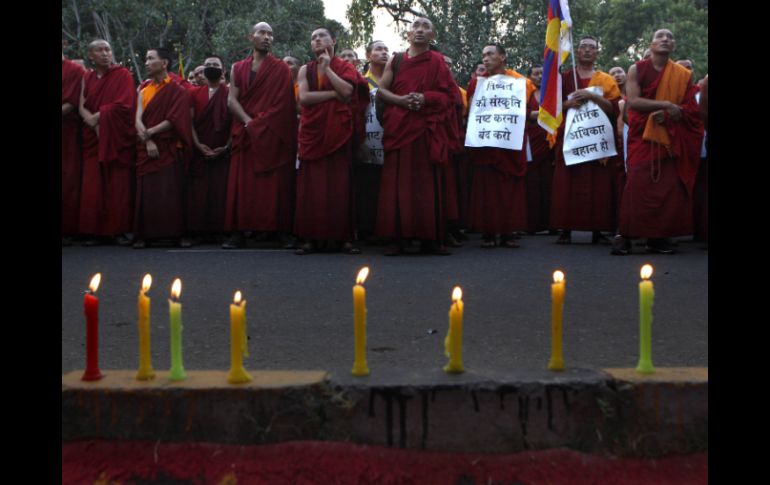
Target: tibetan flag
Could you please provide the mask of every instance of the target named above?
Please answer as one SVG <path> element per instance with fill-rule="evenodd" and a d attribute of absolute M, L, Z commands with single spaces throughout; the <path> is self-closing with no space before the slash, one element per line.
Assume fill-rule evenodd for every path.
<path fill-rule="evenodd" d="M 569 12 L 567 0 L 549 0 L 548 21 L 545 43 L 540 105 L 538 117 L 538 124 L 551 134 L 548 137 L 551 147 L 555 142 L 555 136 L 563 119 L 562 106 L 562 81 L 559 68 L 568 57 L 572 49 L 571 34 L 572 23 Z"/>

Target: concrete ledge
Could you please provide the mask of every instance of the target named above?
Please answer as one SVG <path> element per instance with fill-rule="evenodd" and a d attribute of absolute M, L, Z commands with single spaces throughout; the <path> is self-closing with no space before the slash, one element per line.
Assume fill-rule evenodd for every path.
<path fill-rule="evenodd" d="M 307 440 L 327 440 L 429 450 L 500 453 L 557 448 L 625 456 L 659 456 L 708 450 L 708 369 L 657 368 L 656 373 L 645 377 L 630 369 L 569 369 L 565 372 L 531 371 L 514 374 L 469 372 L 451 377 L 439 370 L 425 371 L 394 369 L 376 379 L 329 375 L 323 371 L 250 371 L 255 380 L 245 385 L 229 385 L 224 371 L 188 371 L 188 380 L 170 383 L 167 372 L 158 372 L 155 381 L 135 381 L 135 371 L 104 370 L 106 377 L 98 382 L 80 382 L 82 370 L 62 375 L 62 441 L 93 439 L 252 444 Z"/>

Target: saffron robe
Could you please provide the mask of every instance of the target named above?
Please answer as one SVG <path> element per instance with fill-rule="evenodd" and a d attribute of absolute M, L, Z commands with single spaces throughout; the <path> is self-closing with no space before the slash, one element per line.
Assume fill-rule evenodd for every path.
<path fill-rule="evenodd" d="M 585 231 L 614 231 L 617 227 L 617 206 L 614 186 L 616 178 L 615 160 L 608 160 L 605 164 L 598 160 L 570 166 L 565 165 L 563 153 L 564 121 L 559 129 L 555 150 L 555 164 L 552 188 L 552 201 L 550 217 L 551 228 Z M 609 117 L 610 121 L 617 119 L 620 91 L 612 76 L 597 70 L 591 79 L 578 78 L 578 89 L 584 89 L 591 86 L 601 86 L 604 91 L 604 98 L 612 103 L 613 111 Z M 562 73 L 563 101 L 567 101 L 567 96 L 576 90 L 572 71 Z"/>
<path fill-rule="evenodd" d="M 82 170 L 81 139 L 82 121 L 78 113 L 79 100 L 82 82 L 85 71 L 81 66 L 63 58 L 62 63 L 62 104 L 69 103 L 75 108 L 67 115 L 62 117 L 61 160 L 61 232 L 62 236 L 77 234 Z"/>
<path fill-rule="evenodd" d="M 424 95 L 425 103 L 421 110 L 415 111 L 386 103 L 383 115 L 383 144 L 385 153 L 378 205 L 376 233 L 381 236 L 439 241 L 444 241 L 446 221 L 443 198 L 446 166 L 449 162 L 449 134 L 452 130 L 450 112 L 454 110 L 455 84 L 441 54 L 430 50 L 411 59 L 406 51 L 400 64 L 398 72 L 389 90 L 396 95 L 405 95 L 411 92 L 418 92 Z"/>
<path fill-rule="evenodd" d="M 159 158 L 150 158 L 146 150 L 146 143 L 142 141 L 137 142 L 137 185 L 134 230 L 135 239 L 181 238 L 185 231 L 185 196 L 183 178 L 185 169 L 189 162 L 189 149 L 192 143 L 189 96 L 186 89 L 171 79 L 154 95 L 142 113 L 142 122 L 147 129 L 151 128 L 166 120 L 172 124 L 172 129 L 154 135 L 152 139 L 158 147 Z"/>
<path fill-rule="evenodd" d="M 510 234 L 516 230 L 527 230 L 526 186 L 525 174 L 527 170 L 526 151 L 486 147 L 468 149 L 474 165 L 474 169 L 470 216 L 471 228 L 485 234 Z M 477 84 L 477 78 L 473 78 L 468 88 L 468 96 L 472 100 Z M 526 141 L 528 130 L 525 124 L 524 137 Z"/>
<path fill-rule="evenodd" d="M 197 148 L 193 146 L 187 177 L 187 231 L 219 233 L 224 231 L 224 223 L 226 210 L 227 190 L 230 156 L 229 150 L 224 151 L 215 159 L 207 159 Z M 222 82 L 209 100 L 209 85 L 198 87 L 190 90 L 190 102 L 194 114 L 193 123 L 199 142 L 213 149 L 226 146 L 229 140 L 232 117 L 227 105 L 229 88 Z"/>
<path fill-rule="evenodd" d="M 252 120 L 246 128 L 237 118 L 232 123 L 232 150 L 228 180 L 225 225 L 227 231 L 240 231 L 291 232 L 294 207 L 294 189 L 297 136 L 296 104 L 290 70 L 286 64 L 269 54 L 262 62 L 256 74 L 252 70 L 253 56 L 234 64 L 234 82 L 239 91 L 238 101 Z"/>
<path fill-rule="evenodd" d="M 337 57 L 332 57 L 329 67 L 341 78 L 353 86 L 352 102 L 346 103 L 333 99 L 309 106 L 302 106 L 299 139 L 299 153 L 300 165 L 297 175 L 297 205 L 295 221 L 295 233 L 300 237 L 311 240 L 351 241 L 353 234 L 352 158 L 353 140 L 360 123 L 356 116 L 368 101 L 368 83 L 351 65 Z M 310 91 L 326 91 L 334 89 L 326 76 L 318 79 L 317 61 L 312 61 L 305 67 Z"/>
<path fill-rule="evenodd" d="M 653 66 L 651 60 L 636 62 L 636 74 L 642 97 L 649 99 L 658 99 L 659 90 L 670 92 L 667 100 L 676 103 L 682 111 L 682 119 L 675 123 L 666 112 L 666 120 L 662 128 L 669 144 L 668 149 L 659 143 L 645 140 L 645 129 L 652 114 L 639 112 L 629 107 L 628 112 L 629 125 L 627 166 L 628 172 L 621 203 L 620 222 L 620 234 L 630 238 L 663 238 L 690 235 L 693 231 L 692 197 L 699 163 L 703 126 L 695 96 L 696 91 L 691 81 L 691 72 L 669 60 L 665 68 L 658 73 Z M 663 82 L 668 69 L 673 69 L 668 78 L 668 83 Z"/>
<path fill-rule="evenodd" d="M 134 178 L 133 173 L 136 154 L 136 133 L 134 125 L 137 95 L 132 75 L 126 68 L 114 65 L 100 79 L 95 71 L 86 72 L 84 82 L 84 107 L 93 113 L 100 113 L 99 135 L 89 126 L 83 124 L 83 169 L 79 217 L 79 233 L 98 236 L 114 236 L 130 232 L 132 227 L 134 192 Z"/>

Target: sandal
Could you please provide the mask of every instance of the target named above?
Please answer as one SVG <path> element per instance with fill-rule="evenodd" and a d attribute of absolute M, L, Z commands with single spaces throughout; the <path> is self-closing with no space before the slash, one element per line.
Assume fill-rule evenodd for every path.
<path fill-rule="evenodd" d="M 571 231 L 566 230 L 562 230 L 560 234 L 556 241 L 556 244 L 571 244 Z"/>
<path fill-rule="evenodd" d="M 354 255 L 361 254 L 361 250 L 350 242 L 345 242 L 342 248 L 342 251 Z"/>
<path fill-rule="evenodd" d="M 516 242 L 514 237 L 505 237 L 503 238 L 502 238 L 500 246 L 502 247 L 509 248 L 520 248 L 520 245 Z"/>
<path fill-rule="evenodd" d="M 484 235 L 482 239 L 483 239 L 483 241 L 481 245 L 482 248 L 489 249 L 496 247 L 496 240 L 495 236 L 488 235 Z"/>
<path fill-rule="evenodd" d="M 132 244 L 133 249 L 144 249 L 146 246 L 146 242 L 143 240 L 139 240 L 135 242 Z"/>
<path fill-rule="evenodd" d="M 296 255 L 304 255 L 311 254 L 316 251 L 315 250 L 314 246 L 310 243 L 305 243 L 293 253 Z"/>

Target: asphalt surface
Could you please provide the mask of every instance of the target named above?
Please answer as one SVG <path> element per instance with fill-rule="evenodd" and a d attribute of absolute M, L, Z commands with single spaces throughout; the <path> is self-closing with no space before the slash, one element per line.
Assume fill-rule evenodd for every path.
<path fill-rule="evenodd" d="M 368 361 L 372 382 L 397 370 L 432 374 L 447 362 L 442 352 L 453 286 L 461 285 L 465 302 L 463 360 L 468 374 L 542 374 L 550 355 L 550 286 L 555 268 L 566 273 L 566 297 L 564 321 L 564 357 L 567 368 L 635 367 L 638 359 L 638 288 L 640 267 L 648 262 L 654 266 L 655 304 L 653 310 L 653 364 L 661 367 L 708 366 L 708 253 L 697 244 L 682 238 L 676 255 L 649 255 L 636 245 L 632 256 L 609 256 L 609 246 L 590 244 L 590 233 L 573 233 L 573 245 L 554 245 L 555 236 L 524 236 L 520 249 L 481 249 L 478 234 L 448 257 L 416 255 L 383 257 L 381 247 L 364 247 L 361 255 L 325 253 L 297 257 L 292 251 L 261 249 L 223 251 L 214 245 L 197 246 L 191 249 L 155 248 L 140 250 L 114 246 L 62 248 L 62 373 L 85 368 L 85 320 L 83 314 L 83 294 L 94 272 L 102 272 L 102 282 L 97 295 L 100 301 L 99 360 L 101 369 L 135 369 L 138 365 L 137 297 L 143 274 L 152 273 L 152 357 L 155 370 L 166 370 L 170 367 L 168 302 L 172 279 L 182 278 L 184 368 L 189 369 L 229 369 L 229 305 L 236 290 L 241 290 L 247 302 L 250 356 L 244 361 L 247 369 L 326 370 L 339 377 L 348 376 L 353 362 L 352 287 L 359 269 L 367 264 L 371 271 L 366 283 L 368 316 Z"/>

